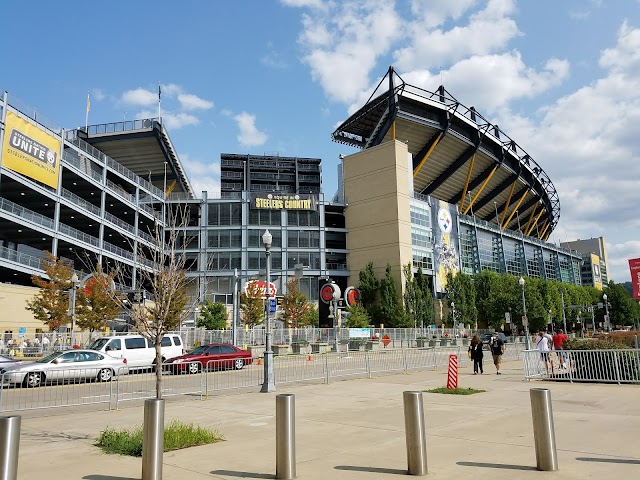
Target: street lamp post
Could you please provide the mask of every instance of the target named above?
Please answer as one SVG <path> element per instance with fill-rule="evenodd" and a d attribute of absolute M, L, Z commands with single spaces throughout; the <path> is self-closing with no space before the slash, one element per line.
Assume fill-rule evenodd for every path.
<path fill-rule="evenodd" d="M 75 344 L 75 320 L 76 298 L 76 294 L 79 283 L 79 279 L 77 274 L 74 272 L 71 278 L 72 285 L 70 301 L 71 303 L 70 307 L 71 315 L 71 326 L 70 337 L 71 349 Z"/>
<path fill-rule="evenodd" d="M 262 237 L 263 243 L 265 247 L 266 261 L 266 287 L 265 316 L 265 340 L 264 367 L 264 379 L 261 390 L 262 393 L 274 392 L 276 389 L 274 381 L 273 360 L 273 354 L 271 342 L 271 327 L 269 309 L 269 304 L 271 295 L 270 278 L 270 250 L 272 242 L 272 235 L 267 228 Z"/>
<path fill-rule="evenodd" d="M 452 300 L 451 304 L 452 312 L 452 325 L 455 330 L 456 323 L 455 325 L 455 304 Z"/>
<path fill-rule="evenodd" d="M 603 299 L 605 308 L 606 318 L 606 323 L 605 325 L 609 333 L 611 330 L 611 323 L 609 315 L 608 304 L 607 300 L 608 298 L 607 293 L 603 294 Z"/>
<path fill-rule="evenodd" d="M 564 289 L 561 289 L 561 294 L 562 312 L 563 326 L 564 330 L 564 334 L 568 334 L 567 330 L 566 321 L 565 307 L 564 298 Z"/>
<path fill-rule="evenodd" d="M 523 322 L 525 331 L 525 348 L 529 351 L 530 345 L 528 323 L 526 307 L 525 291 L 524 286 L 525 288 L 525 280 L 521 276 L 518 282 L 521 287 L 522 291 L 523 318 Z"/>

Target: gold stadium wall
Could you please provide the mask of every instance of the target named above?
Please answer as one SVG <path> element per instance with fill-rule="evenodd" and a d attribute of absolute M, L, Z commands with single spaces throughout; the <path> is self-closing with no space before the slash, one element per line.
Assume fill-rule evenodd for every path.
<path fill-rule="evenodd" d="M 37 328 L 48 332 L 48 328 L 42 322 L 35 320 L 32 313 L 26 309 L 26 302 L 30 300 L 38 292 L 38 288 L 21 286 L 9 284 L 0 284 L 0 310 L 2 313 L 0 316 L 0 332 L 12 331 L 16 338 L 20 327 L 25 327 L 27 335 L 30 337 L 35 334 Z"/>
<path fill-rule="evenodd" d="M 349 285 L 359 285 L 359 273 L 372 261 L 377 279 L 384 278 L 386 265 L 390 265 L 399 292 L 403 292 L 403 283 L 402 266 L 412 262 L 409 165 L 407 144 L 399 141 L 391 141 L 343 158 L 343 168 L 345 201 L 347 205 L 345 212 L 345 225 L 347 230 L 348 267 L 351 273 Z"/>

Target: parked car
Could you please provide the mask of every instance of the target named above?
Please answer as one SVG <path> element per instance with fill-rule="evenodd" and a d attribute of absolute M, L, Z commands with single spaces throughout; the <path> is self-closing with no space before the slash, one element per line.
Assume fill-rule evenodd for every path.
<path fill-rule="evenodd" d="M 101 337 L 94 340 L 88 348 L 94 350 L 99 351 L 113 357 L 120 358 L 126 358 L 129 369 L 146 369 L 154 366 L 156 358 L 155 346 L 147 341 L 142 335 L 122 335 L 118 336 Z M 184 353 L 182 341 L 179 335 L 175 334 L 168 334 L 163 336 L 161 343 L 161 352 L 163 362 L 169 358 L 175 357 Z"/>
<path fill-rule="evenodd" d="M 229 344 L 208 344 L 196 348 L 190 352 L 167 360 L 162 368 L 173 373 L 199 373 L 202 369 L 213 370 L 231 368 L 239 370 L 252 363 L 252 353 Z"/>
<path fill-rule="evenodd" d="M 492 333 L 486 333 L 481 336 L 481 340 L 483 344 L 488 345 L 490 342 L 493 335 Z M 502 340 L 505 344 L 509 342 L 507 338 L 503 332 L 498 332 L 498 335 Z"/>
<path fill-rule="evenodd" d="M 2 355 L 0 355 L 0 368 L 1 368 L 13 365 L 21 364 L 22 362 L 18 360 L 16 360 L 10 357 Z"/>
<path fill-rule="evenodd" d="M 127 363 L 126 359 L 112 357 L 97 351 L 84 349 L 75 349 L 60 352 L 56 352 L 32 362 L 0 367 L 0 372 L 3 385 L 22 385 L 26 387 L 38 387 L 48 382 L 60 382 L 80 380 L 88 380 L 106 382 L 110 381 L 126 370 Z"/>

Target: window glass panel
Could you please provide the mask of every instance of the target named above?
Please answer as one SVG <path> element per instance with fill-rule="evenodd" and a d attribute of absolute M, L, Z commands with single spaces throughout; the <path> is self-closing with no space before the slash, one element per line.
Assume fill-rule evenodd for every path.
<path fill-rule="evenodd" d="M 147 347 L 146 340 L 143 338 L 126 338 L 125 341 L 126 348 L 130 350 L 133 349 L 140 349 L 145 348 Z"/>

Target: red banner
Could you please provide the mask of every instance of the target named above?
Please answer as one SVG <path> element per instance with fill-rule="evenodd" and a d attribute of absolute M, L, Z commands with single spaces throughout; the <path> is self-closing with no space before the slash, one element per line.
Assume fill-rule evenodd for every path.
<path fill-rule="evenodd" d="M 629 259 L 629 264 L 631 276 L 631 280 L 633 287 L 633 298 L 640 301 L 640 257 L 635 259 Z"/>

